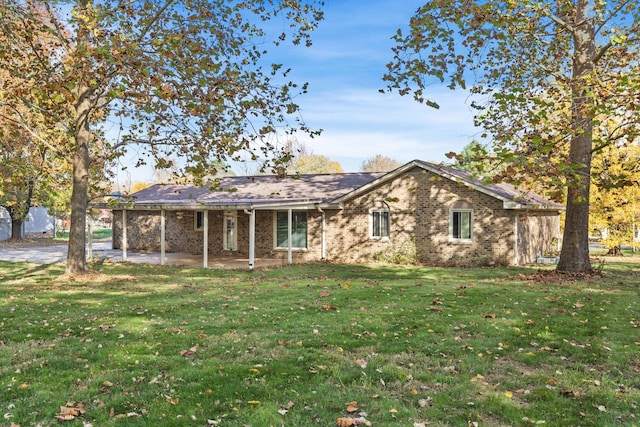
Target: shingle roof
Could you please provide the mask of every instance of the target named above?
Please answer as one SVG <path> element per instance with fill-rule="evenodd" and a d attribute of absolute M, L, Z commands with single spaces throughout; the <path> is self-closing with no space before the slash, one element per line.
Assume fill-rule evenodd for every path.
<path fill-rule="evenodd" d="M 275 204 L 306 204 L 327 203 L 384 175 L 384 173 L 366 173 L 325 174 L 312 174 L 279 178 L 275 176 L 227 177 L 222 178 L 217 187 L 170 184 L 157 184 L 136 193 L 131 196 L 136 207 L 170 205 L 175 207 L 202 206 L 215 206 L 219 207 L 230 206 L 253 206 Z"/>
<path fill-rule="evenodd" d="M 171 209 L 207 207 L 220 209 L 227 208 L 266 208 L 275 206 L 314 205 L 336 205 L 366 192 L 372 188 L 390 180 L 413 168 L 418 167 L 479 191 L 503 201 L 505 208 L 514 209 L 539 209 L 558 210 L 564 207 L 537 194 L 518 189 L 507 183 L 487 184 L 465 172 L 441 165 L 418 160 L 414 160 L 389 173 L 372 173 L 312 174 L 279 178 L 275 176 L 246 176 L 221 178 L 217 187 L 170 184 L 157 184 L 131 195 L 133 203 L 132 208 L 152 209 L 163 208 Z"/>
<path fill-rule="evenodd" d="M 503 202 L 516 204 L 522 207 L 529 207 L 541 209 L 564 209 L 564 206 L 535 193 L 514 187 L 513 185 L 506 183 L 496 183 L 488 184 L 473 176 L 471 173 L 436 164 L 419 161 L 414 162 L 421 163 L 430 168 L 437 168 L 443 176 L 449 175 L 459 182 L 465 183 L 478 190 L 502 200 Z"/>
<path fill-rule="evenodd" d="M 392 179 L 416 167 L 429 171 L 442 177 L 467 186 L 502 201 L 505 209 L 524 209 L 557 210 L 564 209 L 563 205 L 557 203 L 547 199 L 537 194 L 520 189 L 506 183 L 490 184 L 483 183 L 480 179 L 474 178 L 470 173 L 458 170 L 439 164 L 432 163 L 419 160 L 414 160 L 392 171 L 380 178 L 332 201 L 338 203 L 346 201 L 368 191 L 373 187 Z"/>

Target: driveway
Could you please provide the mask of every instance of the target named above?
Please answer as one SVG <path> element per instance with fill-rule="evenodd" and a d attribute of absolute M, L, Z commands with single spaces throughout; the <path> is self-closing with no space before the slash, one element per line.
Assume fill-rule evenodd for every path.
<path fill-rule="evenodd" d="M 68 248 L 66 244 L 58 245 L 31 246 L 27 247 L 0 247 L 0 260 L 16 262 L 27 262 L 43 264 L 49 264 L 62 262 L 66 262 Z M 111 242 L 97 242 L 92 244 L 93 254 L 101 259 L 111 259 L 118 261 L 122 261 L 122 251 L 111 249 Z"/>

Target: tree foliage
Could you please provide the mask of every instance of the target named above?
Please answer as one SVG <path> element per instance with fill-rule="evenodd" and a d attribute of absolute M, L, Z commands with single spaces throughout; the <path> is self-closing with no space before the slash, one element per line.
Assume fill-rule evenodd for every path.
<path fill-rule="evenodd" d="M 606 2 L 584 0 L 548 2 L 534 2 L 529 0 L 451 1 L 431 0 L 419 9 L 411 20 L 408 34 L 399 30 L 395 37 L 394 60 L 388 64 L 387 82 L 389 88 L 403 95 L 411 93 L 417 101 L 437 108 L 437 102 L 429 96 L 428 89 L 433 83 L 443 83 L 452 89 L 466 89 L 475 95 L 476 124 L 485 129 L 485 136 L 492 138 L 496 157 L 505 164 L 504 171 L 498 178 L 510 179 L 517 184 L 525 175 L 537 180 L 550 180 L 551 184 L 567 191 L 567 207 L 561 258 L 557 269 L 565 271 L 585 271 L 591 269 L 588 250 L 589 194 L 592 154 L 615 142 L 619 146 L 627 144 L 638 135 L 639 117 L 640 68 L 638 64 L 640 5 L 638 1 L 622 0 Z M 620 125 L 611 131 L 594 132 L 611 116 Z"/>
<path fill-rule="evenodd" d="M 11 61 L 12 67 L 0 70 L 0 151 L 0 205 L 8 211 L 11 220 L 12 240 L 21 238 L 22 224 L 26 219 L 31 206 L 44 206 L 55 212 L 62 208 L 60 196 L 65 194 L 70 183 L 64 179 L 68 176 L 69 164 L 64 157 L 57 156 L 55 146 L 64 145 L 65 133 L 51 126 L 44 112 L 29 107 L 34 95 L 23 86 L 24 79 L 22 75 L 11 74 L 10 70 L 16 69 L 29 70 L 32 62 L 23 56 L 18 55 L 5 60 Z M 39 58 L 47 58 L 55 54 L 55 46 L 48 35 L 42 32 L 34 32 L 32 45 Z M 13 40 L 0 30 L 0 45 L 6 46 Z M 34 10 L 34 16 L 43 19 L 42 11 Z M 24 102 L 13 103 L 10 99 L 20 97 Z M 6 11 L 2 10 L 3 17 Z"/>
<path fill-rule="evenodd" d="M 594 159 L 593 172 L 596 179 L 591 189 L 591 229 L 600 232 L 603 237 L 602 243 L 607 246 L 612 254 L 620 254 L 620 246 L 627 245 L 635 247 L 639 244 L 635 239 L 637 231 L 640 226 L 640 146 L 635 145 L 620 148 L 611 146 L 604 149 L 601 155 Z"/>
<path fill-rule="evenodd" d="M 338 161 L 332 161 L 327 157 L 323 155 L 309 154 L 303 154 L 294 160 L 291 167 L 291 173 L 298 174 L 318 174 L 341 173 L 344 171 Z"/>
<path fill-rule="evenodd" d="M 401 166 L 399 162 L 389 157 L 379 154 L 369 158 L 362 163 L 360 170 L 364 172 L 386 172 L 391 171 Z"/>
<path fill-rule="evenodd" d="M 28 108 L 41 111 L 48 121 L 48 127 L 62 130 L 68 134 L 67 143 L 55 149 L 69 158 L 72 165 L 71 225 L 67 269 L 68 273 L 81 273 L 87 270 L 84 245 L 85 214 L 89 199 L 89 177 L 92 164 L 108 162 L 122 155 L 131 144 L 139 144 L 141 165 L 150 160 L 158 168 L 171 168 L 174 156 L 183 156 L 182 171 L 197 178 L 216 174 L 211 162 L 241 158 L 239 153 L 249 151 L 251 157 L 268 156 L 276 165 L 289 160 L 287 152 L 278 154 L 278 135 L 301 131 L 315 135 L 299 118 L 293 96 L 307 89 L 287 80 L 288 70 L 280 64 L 265 64 L 266 46 L 270 39 L 277 45 L 289 39 L 294 44 L 310 44 L 309 35 L 323 15 L 312 2 L 294 0 L 283 2 L 256 0 L 233 2 L 218 0 L 117 0 L 37 1 L 1 0 L 0 30 L 9 42 L 0 46 L 0 65 L 19 78 L 14 83 L 14 95 L 2 101 L 16 105 L 27 102 Z M 40 55 L 38 34 L 46 34 L 54 48 L 52 55 Z M 278 20 L 277 34 L 270 34 L 265 30 L 270 20 Z M 105 141 L 107 131 L 113 137 Z"/>

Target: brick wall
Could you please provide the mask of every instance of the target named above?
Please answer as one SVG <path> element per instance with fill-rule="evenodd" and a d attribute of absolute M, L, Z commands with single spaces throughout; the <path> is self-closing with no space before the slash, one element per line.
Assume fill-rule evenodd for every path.
<path fill-rule="evenodd" d="M 407 173 L 368 192 L 345 204 L 344 210 L 332 213 L 328 221 L 328 251 L 330 260 L 350 262 L 366 262 L 386 257 L 391 259 L 394 254 L 414 248 L 417 263 L 451 265 L 470 265 L 511 264 L 514 259 L 514 212 L 502 210 L 502 202 L 477 191 L 458 184 L 416 167 Z M 449 238 L 449 209 L 456 201 L 466 201 L 474 211 L 473 234 L 472 243 L 451 242 Z M 369 213 L 371 208 L 380 208 L 387 206 L 390 211 L 390 238 L 386 240 L 369 239 Z"/>
<path fill-rule="evenodd" d="M 414 169 L 345 203 L 343 210 L 325 210 L 326 222 L 326 252 L 328 261 L 357 263 L 386 259 L 412 260 L 425 264 L 452 265 L 484 265 L 507 264 L 532 262 L 537 252 L 547 252 L 558 229 L 559 219 L 556 213 L 537 213 L 524 215 L 520 212 L 503 209 L 502 201 L 419 168 Z M 181 220 L 174 211 L 166 211 L 166 251 L 173 252 L 203 253 L 203 233 L 194 229 L 194 211 L 183 210 Z M 127 211 L 128 233 L 128 247 L 133 250 L 160 251 L 160 211 Z M 287 258 L 287 250 L 274 249 L 275 211 L 256 211 L 256 257 Z M 293 252 L 294 261 L 321 261 L 322 212 L 310 209 L 307 213 L 307 250 Z M 473 209 L 473 237 L 471 242 L 456 242 L 450 240 L 449 221 L 451 205 L 462 202 Z M 215 255 L 230 253 L 223 250 L 223 211 L 212 210 L 208 212 L 209 225 L 208 250 Z M 390 238 L 381 240 L 370 238 L 370 209 L 388 208 L 390 212 Z M 243 211 L 237 211 L 237 250 L 232 254 L 249 257 L 249 216 Z M 122 248 L 122 212 L 115 210 L 113 225 L 114 247 Z M 514 236 L 516 215 L 519 215 L 518 230 L 520 241 L 516 249 Z"/>
<path fill-rule="evenodd" d="M 518 248 L 518 264 L 526 264 L 535 262 L 538 255 L 547 255 L 558 251 L 557 242 L 560 231 L 560 219 L 557 214 L 548 212 L 519 213 L 518 220 L 518 233 L 519 237 Z"/>

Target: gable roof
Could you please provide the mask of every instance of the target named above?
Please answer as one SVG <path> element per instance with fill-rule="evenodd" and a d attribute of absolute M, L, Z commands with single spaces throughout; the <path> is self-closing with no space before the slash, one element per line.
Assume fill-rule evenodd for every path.
<path fill-rule="evenodd" d="M 157 209 L 157 208 L 172 209 L 207 207 L 222 209 L 227 208 L 269 208 L 275 206 L 304 206 L 326 204 L 384 175 L 384 173 L 366 173 L 323 174 L 312 174 L 279 178 L 275 176 L 254 176 L 224 177 L 220 179 L 218 185 L 198 187 L 191 185 L 169 184 L 157 184 L 133 194 L 129 197 L 133 202 L 132 208 Z"/>
<path fill-rule="evenodd" d="M 393 179 L 410 170 L 417 167 L 457 183 L 474 189 L 502 201 L 504 209 L 562 210 L 563 206 L 534 193 L 520 190 L 507 183 L 486 184 L 466 172 L 453 169 L 445 166 L 418 160 L 414 160 L 388 173 L 370 173 L 312 174 L 279 178 L 275 176 L 245 176 L 220 178 L 217 187 L 185 185 L 179 184 L 157 184 L 133 194 L 116 206 L 131 209 L 201 209 L 205 207 L 212 209 L 245 209 L 308 208 L 324 207 L 329 208 L 340 208 L 343 203 Z M 113 208 L 112 204 L 96 203 L 91 206 Z"/>
<path fill-rule="evenodd" d="M 476 178 L 470 173 L 441 165 L 419 160 L 414 160 L 371 182 L 335 200 L 336 203 L 341 203 L 368 192 L 374 187 L 382 184 L 416 167 L 428 171 L 457 183 L 474 189 L 502 201 L 504 209 L 526 209 L 549 210 L 563 210 L 564 206 L 543 197 L 535 193 L 519 189 L 508 183 L 487 184 Z"/>

